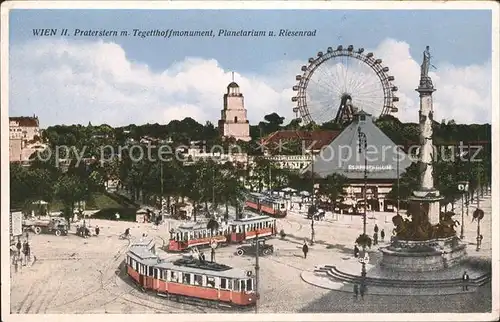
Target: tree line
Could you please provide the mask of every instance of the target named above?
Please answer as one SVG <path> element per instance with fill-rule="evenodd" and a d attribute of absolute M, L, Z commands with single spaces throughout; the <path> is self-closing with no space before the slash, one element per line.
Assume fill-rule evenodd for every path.
<path fill-rule="evenodd" d="M 253 163 L 218 163 L 213 160 L 203 160 L 186 164 L 174 158 L 164 161 L 143 159 L 135 162 L 126 149 L 121 155 L 115 155 L 107 162 L 100 162 L 100 147 L 108 145 L 114 147 L 125 146 L 130 139 L 138 141 L 145 136 L 160 140 L 170 139 L 173 146 L 186 145 L 193 141 L 206 141 L 208 146 L 216 144 L 228 146 L 236 142 L 229 140 L 222 140 L 216 127 L 208 121 L 203 125 L 190 118 L 172 121 L 165 125 L 156 124 L 132 125 L 114 128 L 107 125 L 90 125 L 52 126 L 43 131 L 42 138 L 52 148 L 59 146 L 73 146 L 81 152 L 85 147 L 83 157 L 88 158 L 87 163 L 70 156 L 70 164 L 64 168 L 56 166 L 56 155 L 46 156 L 43 161 L 37 158 L 27 168 L 13 163 L 10 167 L 11 191 L 11 204 L 22 205 L 27 202 L 41 199 L 46 201 L 61 200 L 68 216 L 73 213 L 78 201 L 87 199 L 95 191 L 105 191 L 108 180 L 118 180 L 121 189 L 127 190 L 132 198 L 140 202 L 159 205 L 161 192 L 168 205 L 179 199 L 189 199 L 196 205 L 207 206 L 211 204 L 233 206 L 240 212 L 246 190 L 262 191 L 270 187 L 277 189 L 289 186 L 298 190 L 312 191 L 311 174 L 301 175 L 289 169 L 281 169 L 261 155 L 262 151 L 258 147 L 260 138 L 278 130 L 289 129 L 305 130 L 314 129 L 342 130 L 346 125 L 326 123 L 318 127 L 311 125 L 303 128 L 297 120 L 292 120 L 285 126 L 283 117 L 273 113 L 265 116 L 262 122 L 251 126 L 251 142 L 237 142 L 255 158 Z M 476 157 L 483 161 L 469 162 L 457 158 L 453 162 L 438 160 L 435 165 L 436 186 L 449 201 L 460 196 L 458 181 L 469 181 L 471 190 L 491 184 L 491 144 L 487 145 Z M 444 122 L 434 124 L 435 142 L 443 144 L 449 142 L 491 141 L 491 128 L 490 124 L 478 125 L 467 125 Z M 401 122 L 394 117 L 384 117 L 376 120 L 376 125 L 397 144 L 419 141 L 418 124 Z M 340 196 L 347 181 L 344 177 L 333 175 L 321 181 L 317 196 L 335 200 Z M 418 187 L 419 169 L 418 164 L 412 164 L 401 177 L 399 188 L 400 199 L 404 200 Z M 397 190 L 395 186 L 389 195 L 396 200 Z"/>

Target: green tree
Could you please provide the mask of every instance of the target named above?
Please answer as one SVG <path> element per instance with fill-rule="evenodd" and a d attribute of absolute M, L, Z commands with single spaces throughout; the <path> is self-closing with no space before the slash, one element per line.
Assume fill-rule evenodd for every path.
<path fill-rule="evenodd" d="M 343 176 L 335 174 L 331 174 L 323 180 L 321 182 L 319 185 L 318 194 L 320 196 L 328 198 L 332 203 L 335 203 L 338 197 L 339 197 L 343 194 L 344 188 L 347 184 L 347 178 Z"/>
<path fill-rule="evenodd" d="M 80 178 L 73 174 L 66 173 L 60 176 L 55 184 L 55 196 L 63 203 L 64 207 L 63 216 L 70 222 L 75 210 L 75 206 L 77 202 L 87 200 L 89 196 L 88 185 L 82 184 Z"/>

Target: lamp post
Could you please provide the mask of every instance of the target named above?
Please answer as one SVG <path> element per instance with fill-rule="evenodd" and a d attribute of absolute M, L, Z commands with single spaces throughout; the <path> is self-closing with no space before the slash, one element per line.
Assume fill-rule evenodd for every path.
<path fill-rule="evenodd" d="M 478 215 L 477 218 L 477 236 L 476 240 L 477 242 L 476 247 L 476 251 L 479 251 L 480 249 L 481 242 L 480 225 L 480 220 L 482 219 L 482 215 Z M 484 214 L 480 208 L 480 203 L 479 190 L 481 186 L 480 175 L 479 171 L 478 170 L 477 179 L 478 185 L 478 189 L 476 193 L 477 201 L 477 207 L 476 211 L 480 211 Z"/>
<path fill-rule="evenodd" d="M 163 169 L 163 161 L 160 157 L 160 205 L 161 213 L 163 213 L 163 208 L 164 206 L 163 202 L 164 198 L 164 188 Z"/>
<path fill-rule="evenodd" d="M 400 171 L 399 166 L 400 168 L 400 162 L 399 155 L 398 153 L 397 160 L 397 211 L 396 211 L 398 216 L 399 216 L 400 200 Z"/>
<path fill-rule="evenodd" d="M 314 169 L 314 154 L 315 150 L 311 149 L 311 179 L 312 183 L 311 192 L 311 215 L 311 238 L 310 245 L 314 245 L 315 234 L 314 225 L 314 215 L 316 211 L 315 204 L 315 190 Z"/>
<path fill-rule="evenodd" d="M 255 309 L 255 313 L 258 313 L 258 303 L 260 295 L 259 292 L 259 268 L 260 270 L 259 263 L 259 238 L 258 231 L 255 238 L 256 242 L 256 252 L 255 271 L 255 288 L 256 296 Z"/>
<path fill-rule="evenodd" d="M 468 182 L 466 181 L 460 181 L 458 185 L 458 190 L 461 191 L 461 226 L 460 239 L 464 240 L 464 195 L 467 190 L 468 192 Z"/>
<path fill-rule="evenodd" d="M 366 159 L 367 141 L 366 134 L 362 131 L 360 127 L 358 127 L 358 151 L 360 155 L 364 151 L 364 181 L 363 196 L 364 200 L 363 221 L 363 235 L 365 238 L 367 237 L 366 232 L 366 222 L 367 200 L 367 157 Z M 363 260 L 362 265 L 361 277 L 366 277 L 366 264 Z M 366 252 L 366 245 L 364 242 L 362 246 L 364 255 Z"/>

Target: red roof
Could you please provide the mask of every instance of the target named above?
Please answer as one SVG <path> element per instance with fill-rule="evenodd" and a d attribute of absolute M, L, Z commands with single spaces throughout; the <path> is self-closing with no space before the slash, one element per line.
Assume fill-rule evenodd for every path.
<path fill-rule="evenodd" d="M 20 127 L 39 127 L 39 122 L 38 117 L 10 117 L 9 120 L 10 121 L 18 122 Z"/>
<path fill-rule="evenodd" d="M 318 150 L 332 142 L 342 131 L 326 130 L 305 131 L 297 130 L 281 130 L 272 133 L 268 136 L 261 140 L 263 146 L 271 144 L 277 144 L 281 141 L 282 142 L 294 140 L 300 140 L 305 142 L 305 147 L 308 149 Z"/>

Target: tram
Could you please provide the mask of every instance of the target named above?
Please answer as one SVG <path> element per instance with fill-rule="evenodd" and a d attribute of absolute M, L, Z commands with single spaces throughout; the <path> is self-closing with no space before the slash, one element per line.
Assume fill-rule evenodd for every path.
<path fill-rule="evenodd" d="M 156 255 L 153 240 L 148 243 L 134 243 L 129 247 L 125 258 L 127 273 L 140 287 L 154 292 L 169 299 L 186 302 L 204 302 L 218 306 L 241 307 L 249 307 L 254 306 L 256 301 L 255 280 L 251 271 L 245 271 L 222 264 L 210 262 L 190 256 L 178 256 L 171 260 L 161 259 Z"/>
<path fill-rule="evenodd" d="M 207 229 L 206 224 L 196 223 L 183 224 L 169 233 L 171 234 L 168 246 L 168 251 L 175 252 L 188 250 L 193 247 L 204 247 L 209 246 L 214 243 L 218 245 L 226 245 L 230 243 L 238 243 L 255 238 L 256 234 L 260 237 L 271 237 L 277 234 L 276 219 L 266 216 L 257 216 L 234 220 L 227 223 L 222 223 L 217 231 L 212 232 L 211 230 Z"/>
<path fill-rule="evenodd" d="M 255 212 L 261 213 L 273 217 L 278 218 L 282 218 L 286 217 L 287 213 L 284 202 L 282 200 L 275 198 L 271 196 L 258 193 L 249 193 L 245 202 L 245 206 L 251 210 Z"/>

